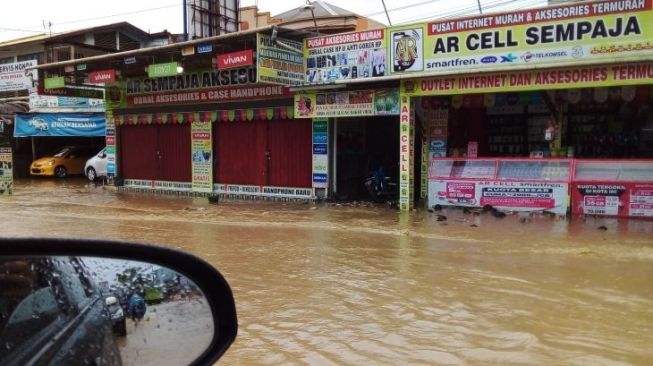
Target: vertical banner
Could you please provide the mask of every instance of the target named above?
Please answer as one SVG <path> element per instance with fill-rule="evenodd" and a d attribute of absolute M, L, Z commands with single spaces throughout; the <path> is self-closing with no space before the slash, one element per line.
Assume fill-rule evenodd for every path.
<path fill-rule="evenodd" d="M 415 155 L 415 119 L 416 121 L 415 112 L 415 104 L 411 103 L 409 108 L 410 116 L 409 123 L 410 121 L 409 136 L 409 157 L 410 161 L 409 168 L 409 194 L 411 198 L 409 201 L 409 208 L 413 208 L 414 203 L 415 181 L 415 164 L 416 160 Z"/>
<path fill-rule="evenodd" d="M 114 118 L 113 111 L 107 110 L 105 114 L 105 121 L 106 119 L 105 128 L 105 141 L 106 145 L 105 152 L 107 156 L 107 177 L 112 178 L 116 176 L 116 124 Z"/>
<path fill-rule="evenodd" d="M 13 172 L 12 151 L 10 147 L 0 147 L 0 195 L 11 195 L 13 190 Z"/>
<path fill-rule="evenodd" d="M 420 189 L 420 199 L 425 199 L 428 193 L 429 171 L 429 156 L 428 139 L 425 132 L 422 136 L 421 153 L 421 167 L 420 174 L 421 172 Z"/>
<path fill-rule="evenodd" d="M 400 96 L 401 101 L 400 122 L 400 183 L 399 202 L 400 210 L 405 211 L 411 210 L 412 202 L 412 193 L 410 189 L 411 183 L 412 160 L 411 159 L 411 146 L 412 144 L 410 140 L 411 132 L 411 104 L 410 97 L 405 95 Z"/>
<path fill-rule="evenodd" d="M 211 122 L 192 121 L 191 126 L 191 139 L 192 161 L 192 191 L 197 192 L 202 192 L 211 193 L 213 190 L 213 169 L 212 146 L 212 126 Z"/>
<path fill-rule="evenodd" d="M 328 119 L 313 119 L 313 125 L 312 129 L 313 133 L 313 141 L 312 145 L 313 149 L 313 153 L 312 157 L 313 161 L 312 166 L 312 184 L 313 188 L 328 188 Z"/>

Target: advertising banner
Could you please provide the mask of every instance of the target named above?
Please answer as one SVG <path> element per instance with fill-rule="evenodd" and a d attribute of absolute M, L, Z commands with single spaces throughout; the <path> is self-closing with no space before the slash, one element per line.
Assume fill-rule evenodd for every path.
<path fill-rule="evenodd" d="M 304 82 L 304 61 L 302 53 L 283 48 L 274 43 L 269 36 L 257 33 L 257 62 L 259 81 L 268 83 L 286 85 L 298 85 Z M 287 39 L 279 38 L 278 40 L 289 46 L 298 50 L 303 50 L 303 43 Z"/>
<path fill-rule="evenodd" d="M 490 205 L 499 209 L 518 211 L 538 211 L 543 210 L 561 215 L 566 215 L 568 207 L 568 183 L 529 182 L 509 181 L 490 181 L 440 180 L 436 179 L 429 182 L 429 205 L 479 207 Z"/>
<path fill-rule="evenodd" d="M 15 114 L 15 124 L 14 137 L 47 136 L 91 137 L 96 136 L 105 136 L 105 115 L 102 113 L 26 113 L 26 114 Z"/>
<path fill-rule="evenodd" d="M 71 110 L 78 111 L 102 111 L 104 108 L 104 99 L 72 97 L 61 96 L 41 95 L 34 93 L 30 93 L 29 98 L 29 102 L 30 110 L 45 108 L 50 108 Z"/>
<path fill-rule="evenodd" d="M 105 146 L 106 146 L 105 150 L 107 162 L 107 176 L 110 178 L 115 177 L 117 169 L 116 164 L 116 126 L 112 110 L 106 112 Z"/>
<path fill-rule="evenodd" d="M 363 31 L 316 37 L 306 39 L 304 45 L 304 58 L 306 62 L 306 83 L 325 83 L 340 80 L 347 80 L 378 77 L 387 75 L 386 68 L 387 67 L 385 29 Z"/>
<path fill-rule="evenodd" d="M 653 4 L 653 0 L 606 0 L 608 1 L 579 2 L 544 8 L 520 10 L 455 19 L 447 19 L 398 28 L 391 28 L 393 73 L 422 70 L 435 73 L 445 73 L 458 70 L 492 68 L 509 68 L 515 65 L 531 65 L 535 67 L 567 61 L 586 61 L 603 60 L 610 61 L 620 57 L 653 55 Z M 423 55 L 420 47 L 423 43 Z"/>
<path fill-rule="evenodd" d="M 12 151 L 10 147 L 0 147 L 0 195 L 11 195 L 13 190 L 13 170 Z"/>
<path fill-rule="evenodd" d="M 213 191 L 213 171 L 212 126 L 211 122 L 192 122 L 191 127 L 192 171 L 192 190 L 196 192 L 205 192 L 209 193 Z"/>
<path fill-rule="evenodd" d="M 101 70 L 89 73 L 89 82 L 93 84 L 102 84 L 115 81 L 116 77 L 116 69 L 109 69 L 107 70 Z"/>
<path fill-rule="evenodd" d="M 37 73 L 27 70 L 28 67 L 32 67 L 37 65 L 37 60 L 31 60 L 29 61 L 24 61 L 15 63 L 1 64 L 0 67 L 0 92 L 11 91 L 26 90 L 33 87 L 32 82 L 32 76 Z"/>
<path fill-rule="evenodd" d="M 295 116 L 298 118 L 318 118 L 363 116 L 382 115 L 399 115 L 399 93 L 398 89 L 382 89 L 378 90 L 364 90 L 333 92 L 317 92 L 295 93 Z"/>
<path fill-rule="evenodd" d="M 254 57 L 253 54 L 253 50 L 244 50 L 225 54 L 217 55 L 216 58 L 218 69 L 226 69 L 239 67 L 248 66 L 252 65 Z"/>
<path fill-rule="evenodd" d="M 224 70 L 211 70 L 194 72 L 168 76 L 141 78 L 130 78 L 125 80 L 126 95 L 143 94 L 151 94 L 167 92 L 174 92 L 222 87 L 244 86 L 245 85 L 257 83 L 257 70 L 253 67 L 243 67 Z"/>
<path fill-rule="evenodd" d="M 135 107 L 148 106 L 167 105 L 171 103 L 180 104 L 194 104 L 223 102 L 241 100 L 267 99 L 271 98 L 288 97 L 292 95 L 287 87 L 274 85 L 268 86 L 248 86 L 244 87 L 203 89 L 191 91 L 165 92 L 154 94 L 138 94 L 128 95 L 125 99 L 126 107 Z"/>
<path fill-rule="evenodd" d="M 595 182 L 587 183 L 580 182 L 574 183 L 572 191 L 573 213 L 578 214 L 614 216 L 653 217 L 653 184 L 621 182 Z"/>
<path fill-rule="evenodd" d="M 412 185 L 412 167 L 413 163 L 410 145 L 412 145 L 411 140 L 411 110 L 412 108 L 410 98 L 402 95 L 401 103 L 400 126 L 400 163 L 399 198 L 399 206 L 402 211 L 406 211 L 410 209 L 413 204 L 412 200 L 413 196 L 412 192 L 410 188 Z"/>
<path fill-rule="evenodd" d="M 313 188 L 328 188 L 328 123 L 327 119 L 314 119 L 312 131 L 313 135 L 313 150 L 312 181 Z"/>
<path fill-rule="evenodd" d="M 454 75 L 402 81 L 402 87 L 405 93 L 415 96 L 481 93 L 514 92 L 523 91 L 565 89 L 596 87 L 605 87 L 653 83 L 653 62 L 645 63 L 621 64 L 606 66 L 589 66 L 558 69 L 549 69 L 461 75 Z"/>

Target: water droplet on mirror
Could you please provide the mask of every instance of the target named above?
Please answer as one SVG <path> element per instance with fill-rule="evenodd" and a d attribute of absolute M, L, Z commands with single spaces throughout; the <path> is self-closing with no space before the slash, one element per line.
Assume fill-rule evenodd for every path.
<path fill-rule="evenodd" d="M 13 348 L 14 344 L 10 342 L 6 342 L 5 344 L 5 348 L 8 350 L 11 350 L 9 349 Z"/>

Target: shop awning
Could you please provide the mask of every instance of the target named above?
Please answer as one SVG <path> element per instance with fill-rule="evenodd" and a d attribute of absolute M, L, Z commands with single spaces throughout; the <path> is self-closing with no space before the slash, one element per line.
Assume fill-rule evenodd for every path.
<path fill-rule="evenodd" d="M 90 137 L 105 136 L 105 118 L 104 113 L 23 113 L 15 115 L 15 122 L 14 137 L 51 136 L 84 137 Z"/>

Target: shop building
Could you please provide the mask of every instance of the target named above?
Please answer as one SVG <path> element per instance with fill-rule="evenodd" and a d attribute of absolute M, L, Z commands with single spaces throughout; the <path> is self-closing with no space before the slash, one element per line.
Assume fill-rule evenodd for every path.
<path fill-rule="evenodd" d="M 211 37 L 143 50 L 137 50 L 82 60 L 87 66 L 87 72 L 76 76 L 87 78 L 93 73 L 108 74 L 105 79 L 107 118 L 106 143 L 109 162 L 108 173 L 120 185 L 127 188 L 200 194 L 212 194 L 309 199 L 315 196 L 311 182 L 312 170 L 312 121 L 294 118 L 293 99 L 289 87 L 303 79 L 301 40 L 304 33 L 273 27 L 259 29 Z M 44 80 L 60 76 L 63 68 L 72 63 L 50 64 L 42 69 Z"/>

